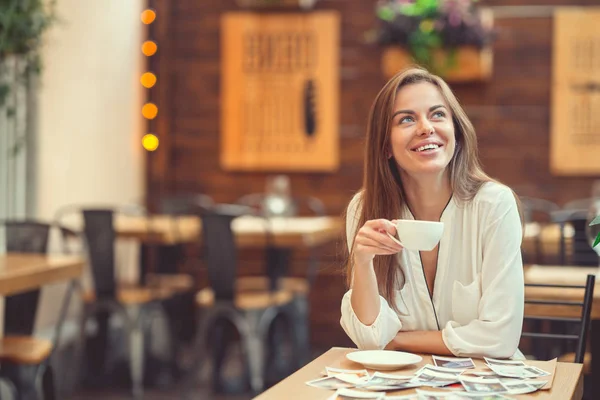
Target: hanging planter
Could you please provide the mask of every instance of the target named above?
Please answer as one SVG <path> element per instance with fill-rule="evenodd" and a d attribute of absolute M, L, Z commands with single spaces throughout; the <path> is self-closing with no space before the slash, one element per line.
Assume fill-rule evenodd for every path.
<path fill-rule="evenodd" d="M 245 8 L 256 9 L 287 7 L 286 8 L 292 7 L 304 9 L 309 9 L 313 8 L 317 0 L 237 0 L 236 2 L 240 7 Z"/>
<path fill-rule="evenodd" d="M 387 0 L 378 2 L 377 15 L 381 26 L 372 34 L 375 41 L 384 47 L 382 55 L 381 66 L 384 76 L 388 78 L 407 67 L 413 65 L 420 65 L 451 82 L 478 81 L 488 80 L 492 76 L 493 55 L 491 44 L 493 36 L 493 15 L 491 10 L 475 8 L 475 0 L 418 0 L 412 1 Z"/>
<path fill-rule="evenodd" d="M 492 76 L 493 54 L 491 47 L 480 49 L 473 46 L 464 46 L 453 50 L 441 49 L 435 49 L 432 53 L 433 63 L 436 67 L 432 68 L 432 70 L 450 82 L 486 81 Z M 388 47 L 383 50 L 381 65 L 384 76 L 388 79 L 400 71 L 409 66 L 417 63 L 409 50 L 398 47 Z"/>

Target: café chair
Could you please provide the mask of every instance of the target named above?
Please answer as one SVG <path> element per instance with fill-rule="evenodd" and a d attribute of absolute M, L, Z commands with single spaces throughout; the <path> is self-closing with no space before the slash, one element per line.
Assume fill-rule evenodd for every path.
<path fill-rule="evenodd" d="M 120 314 L 123 318 L 129 341 L 129 363 L 132 385 L 132 393 L 135 398 L 143 397 L 144 341 L 144 331 L 148 324 L 155 315 L 159 314 L 164 317 L 164 311 L 161 306 L 161 301 L 171 296 L 171 291 L 159 288 L 134 285 L 117 285 L 115 278 L 115 266 L 116 262 L 115 251 L 116 234 L 114 226 L 114 217 L 120 213 L 127 213 L 128 208 L 78 208 L 70 207 L 69 211 L 61 210 L 59 218 L 64 218 L 69 212 L 81 214 L 83 218 L 83 236 L 94 283 L 94 289 L 85 291 L 83 295 L 83 308 L 80 325 L 81 332 L 80 355 L 84 355 L 87 336 L 86 331 L 87 320 L 93 316 L 97 319 L 102 343 L 106 338 L 108 327 L 108 319 L 111 314 Z M 101 348 L 99 353 L 107 352 L 108 348 Z"/>
<path fill-rule="evenodd" d="M 196 375 L 206 358 L 205 352 L 209 347 L 214 348 L 215 343 L 207 344 L 209 335 L 219 321 L 227 321 L 235 327 L 240 335 L 250 375 L 250 385 L 255 394 L 263 390 L 267 336 L 272 323 L 292 301 L 292 293 L 285 290 L 260 289 L 255 291 L 241 291 L 235 287 L 238 265 L 236 244 L 231 225 L 234 218 L 251 213 L 248 207 L 236 205 L 216 205 L 210 208 L 200 208 L 199 212 L 202 222 L 202 248 L 208 272 L 209 287 L 198 292 L 196 299 L 197 305 L 201 312 L 198 325 L 195 350 L 193 358 L 194 364 L 189 370 L 184 387 L 185 393 L 189 393 Z"/>
<path fill-rule="evenodd" d="M 267 276 L 239 277 L 237 289 L 245 291 L 265 290 L 270 287 L 277 287 L 292 293 L 294 297 L 292 304 L 287 310 L 288 321 L 293 327 L 294 350 L 298 368 L 303 366 L 310 358 L 310 313 L 309 300 L 310 290 L 317 276 L 319 264 L 319 256 L 316 248 L 309 248 L 309 255 L 307 272 L 305 277 L 291 277 L 286 275 L 290 264 L 291 250 L 272 246 L 267 249 Z M 281 217 L 294 217 L 300 215 L 325 216 L 326 210 L 323 202 L 318 198 L 311 196 L 291 196 L 288 207 L 276 212 L 268 207 L 267 195 L 263 193 L 255 193 L 240 197 L 235 203 L 252 207 L 256 214 L 266 218 Z"/>
<path fill-rule="evenodd" d="M 52 400 L 57 398 L 55 387 L 55 382 L 51 360 L 54 349 L 58 346 L 61 334 L 62 325 L 66 315 L 72 293 L 79 281 L 73 280 L 69 286 L 64 298 L 55 330 L 54 341 L 34 337 L 34 328 L 41 288 L 35 289 L 28 292 L 11 295 L 5 298 L 4 317 L 4 337 L 0 339 L 0 378 L 6 378 L 12 385 L 16 399 L 39 399 L 38 379 L 42 377 L 42 392 L 44 400 Z M 47 253 L 49 236 L 53 225 L 32 220 L 6 220 L 1 222 L 5 232 L 5 247 L 7 252 L 38 254 L 42 255 Z M 74 235 L 75 233 L 64 227 L 58 227 L 64 235 Z"/>
<path fill-rule="evenodd" d="M 521 338 L 534 338 L 533 345 L 542 343 L 536 339 L 552 341 L 562 341 L 562 343 L 575 343 L 575 351 L 570 360 L 576 363 L 583 363 L 586 352 L 587 337 L 589 330 L 591 318 L 591 310 L 593 298 L 595 281 L 595 275 L 589 274 L 584 285 L 540 284 L 525 284 L 525 313 L 524 322 L 531 321 L 535 323 L 540 322 L 546 323 L 551 326 L 552 331 L 561 327 L 566 333 L 533 332 L 526 329 L 526 323 Z M 551 354 L 547 347 L 543 358 L 552 358 L 561 354 Z M 573 300 L 573 297 L 578 297 L 582 300 Z M 543 324 L 534 324 L 534 326 L 543 326 Z M 566 360 L 570 356 L 562 357 Z"/>
<path fill-rule="evenodd" d="M 192 340 L 195 334 L 195 321 L 189 318 L 195 311 L 195 297 L 197 286 L 196 279 L 191 274 L 179 272 L 179 268 L 184 265 L 186 256 L 185 252 L 187 243 L 183 242 L 180 227 L 183 218 L 192 216 L 197 217 L 198 207 L 211 207 L 214 203 L 212 198 L 204 194 L 186 194 L 163 197 L 159 203 L 158 214 L 169 216 L 170 230 L 174 239 L 172 244 L 155 243 L 147 246 L 152 248 L 157 256 L 156 271 L 146 274 L 145 281 L 147 286 L 159 288 L 173 292 L 173 296 L 165 300 L 163 305 L 166 311 L 171 339 L 171 350 L 172 356 L 171 365 L 173 377 L 177 378 L 181 372 L 179 364 L 180 355 L 186 350 L 183 344 Z M 150 225 L 152 230 L 152 219 L 150 219 Z"/>

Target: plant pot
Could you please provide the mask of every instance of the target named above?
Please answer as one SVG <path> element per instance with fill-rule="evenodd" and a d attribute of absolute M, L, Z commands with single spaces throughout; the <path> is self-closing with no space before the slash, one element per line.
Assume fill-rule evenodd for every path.
<path fill-rule="evenodd" d="M 433 52 L 433 64 L 438 67 L 438 74 L 449 82 L 485 81 L 489 79 L 492 73 L 493 55 L 491 48 L 487 47 L 482 49 L 478 49 L 474 47 L 467 46 L 456 49 L 455 62 L 452 66 L 445 68 L 447 61 L 449 52 L 445 49 L 440 49 Z M 400 47 L 388 47 L 384 49 L 382 57 L 382 70 L 387 80 L 403 69 L 411 65 L 417 65 L 408 50 Z"/>

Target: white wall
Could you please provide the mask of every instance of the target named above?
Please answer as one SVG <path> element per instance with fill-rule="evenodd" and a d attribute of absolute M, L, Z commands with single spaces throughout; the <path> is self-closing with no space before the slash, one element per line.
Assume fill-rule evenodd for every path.
<path fill-rule="evenodd" d="M 44 66 L 39 94 L 39 105 L 35 189 L 37 218 L 51 220 L 59 207 L 70 204 L 95 203 L 125 203 L 143 200 L 144 189 L 144 151 L 141 147 L 143 123 L 140 112 L 146 93 L 139 81 L 144 61 L 139 48 L 147 32 L 139 18 L 145 4 L 144 0 L 58 0 L 57 11 L 61 21 L 47 33 L 42 55 Z M 38 327 L 56 319 L 58 303 L 62 298 L 64 285 L 57 285 L 44 289 L 39 311 Z"/>

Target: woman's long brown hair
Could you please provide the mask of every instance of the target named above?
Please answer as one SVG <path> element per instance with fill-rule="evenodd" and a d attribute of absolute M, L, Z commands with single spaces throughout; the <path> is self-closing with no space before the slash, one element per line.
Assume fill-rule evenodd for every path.
<path fill-rule="evenodd" d="M 367 126 L 363 186 L 357 204 L 360 213 L 358 229 L 368 220 L 384 218 L 389 220 L 399 218 L 406 202 L 401 180 L 395 160 L 387 157 L 391 150 L 390 138 L 393 110 L 397 94 L 401 88 L 407 85 L 424 82 L 430 83 L 437 87 L 451 111 L 455 133 L 456 146 L 454 155 L 448 166 L 451 188 L 455 199 L 461 201 L 472 200 L 481 186 L 485 183 L 493 180 L 482 169 L 478 155 L 475 129 L 453 93 L 443 79 L 420 68 L 411 68 L 397 74 L 387 82 L 378 94 L 371 108 Z M 374 266 L 380 293 L 397 312 L 394 297 L 395 285 L 402 271 L 394 265 L 396 256 L 375 256 Z M 347 265 L 347 285 L 351 286 L 353 262 L 353 251 L 350 251 Z"/>

